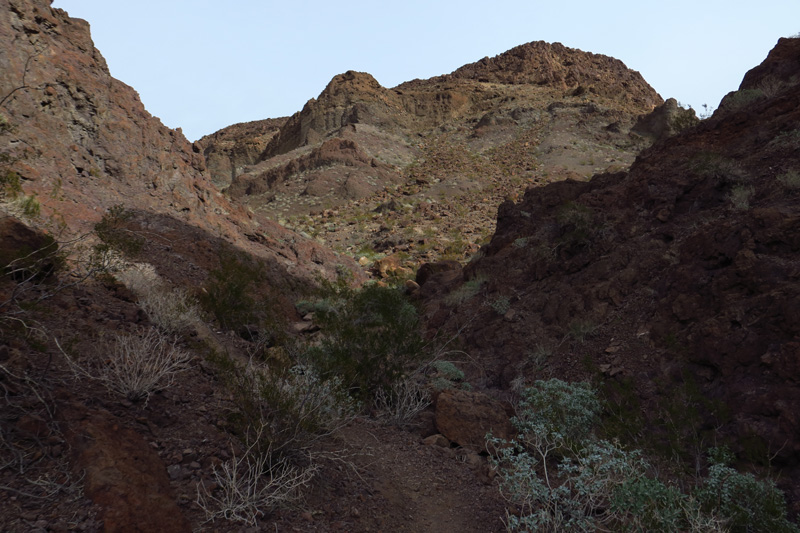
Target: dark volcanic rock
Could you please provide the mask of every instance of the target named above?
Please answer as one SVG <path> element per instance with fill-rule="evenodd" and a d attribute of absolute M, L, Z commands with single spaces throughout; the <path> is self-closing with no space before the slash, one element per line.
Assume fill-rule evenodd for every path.
<path fill-rule="evenodd" d="M 67 409 L 63 416 L 68 431 L 66 436 L 75 460 L 75 469 L 85 475 L 84 482 L 86 495 L 101 507 L 105 532 L 189 532 L 191 528 L 179 508 L 171 491 L 166 468 L 157 453 L 134 431 L 125 427 L 108 412 L 97 410 L 87 416 L 83 410 Z"/>
<path fill-rule="evenodd" d="M 528 190 L 521 202 L 506 202 L 499 208 L 496 232 L 480 257 L 465 268 L 463 279 L 485 279 L 481 292 L 454 307 L 430 280 L 423 285 L 428 317 L 438 325 L 445 314 L 452 332 L 469 322 L 461 337 L 473 357 L 481 361 L 487 374 L 473 376 L 488 386 L 507 387 L 514 378 L 530 381 L 542 375 L 574 379 L 610 379 L 609 394 L 633 386 L 644 417 L 650 422 L 648 439 L 671 439 L 662 422 L 679 405 L 682 419 L 673 428 L 682 440 L 720 438 L 744 460 L 765 461 L 782 470 L 791 501 L 800 501 L 797 468 L 800 463 L 800 420 L 788 406 L 800 405 L 800 385 L 796 373 L 800 324 L 800 201 L 798 133 L 800 122 L 800 92 L 783 88 L 730 112 L 720 113 L 696 126 L 643 152 L 628 173 L 596 175 L 589 183 L 568 181 Z M 800 79 L 800 39 L 782 39 L 762 66 L 745 75 L 744 88 L 779 71 L 778 79 Z M 486 302 L 506 302 L 509 311 L 501 314 Z M 449 281 L 441 286 L 460 290 Z"/>

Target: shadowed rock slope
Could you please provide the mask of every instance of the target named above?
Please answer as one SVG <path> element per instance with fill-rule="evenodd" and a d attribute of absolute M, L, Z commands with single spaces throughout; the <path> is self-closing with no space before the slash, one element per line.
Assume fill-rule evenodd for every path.
<path fill-rule="evenodd" d="M 800 448 L 798 357 L 800 353 L 800 80 L 800 39 L 781 39 L 764 63 L 747 74 L 739 90 L 727 95 L 712 118 L 643 152 L 627 173 L 599 174 L 586 183 L 570 180 L 528 190 L 522 199 L 499 206 L 496 234 L 464 270 L 451 263 L 422 269 L 422 295 L 431 330 L 461 332 L 462 345 L 482 367 L 472 375 L 485 386 L 502 390 L 547 377 L 594 381 L 606 392 L 613 431 L 639 445 L 694 462 L 710 445 L 729 444 L 743 465 L 769 465 L 798 511 Z"/>

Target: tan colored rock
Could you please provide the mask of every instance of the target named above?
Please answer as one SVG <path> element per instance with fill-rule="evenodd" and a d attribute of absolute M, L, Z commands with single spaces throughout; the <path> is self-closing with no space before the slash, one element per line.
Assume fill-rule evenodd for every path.
<path fill-rule="evenodd" d="M 435 434 L 427 437 L 422 440 L 424 445 L 433 446 L 437 446 L 441 447 L 446 448 L 450 446 L 450 442 L 447 438 L 440 434 Z"/>

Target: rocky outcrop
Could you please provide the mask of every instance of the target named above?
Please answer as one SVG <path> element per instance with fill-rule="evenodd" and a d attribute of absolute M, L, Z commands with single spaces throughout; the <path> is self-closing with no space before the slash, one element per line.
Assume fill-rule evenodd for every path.
<path fill-rule="evenodd" d="M 43 224 L 49 219 L 65 225 L 68 231 L 79 234 L 89 231 L 110 207 L 120 204 L 131 211 L 162 215 L 219 237 L 251 253 L 286 263 L 292 274 L 310 281 L 318 274 L 334 276 L 335 264 L 346 264 L 356 271 L 355 263 L 321 250 L 320 246 L 254 215 L 222 195 L 210 180 L 202 150 L 208 140 L 192 146 L 179 130 L 167 129 L 159 119 L 148 114 L 134 90 L 111 76 L 100 52 L 94 48 L 87 23 L 51 6 L 46 0 L 10 0 L 8 9 L 0 10 L 0 86 L 1 113 L 12 127 L 0 135 L 0 150 L 12 161 L 9 168 L 19 175 L 25 195 L 35 195 L 42 208 L 42 216 L 34 224 Z M 216 134 L 216 140 L 234 138 L 229 145 L 215 145 L 231 151 L 230 164 L 237 168 L 250 149 L 258 151 L 283 120 L 276 120 L 244 125 Z M 278 243 L 277 232 L 301 248 L 315 249 L 320 262 L 290 263 L 297 258 L 266 243 Z M 238 141 L 240 132 L 248 139 Z M 215 165 L 224 165 L 212 157 Z"/>
<path fill-rule="evenodd" d="M 549 43 L 538 41 L 518 46 L 493 58 L 486 58 L 458 69 L 442 79 L 468 79 L 488 83 L 511 84 L 527 84 L 553 87 L 565 90 L 569 89 L 576 93 L 590 93 L 620 99 L 651 109 L 661 103 L 661 98 L 638 72 L 630 70 L 620 61 L 614 58 L 566 47 L 560 43 Z"/>
<path fill-rule="evenodd" d="M 675 135 L 687 128 L 696 125 L 699 121 L 695 113 L 691 108 L 687 109 L 680 107 L 674 98 L 669 98 L 661 105 L 654 109 L 652 113 L 641 116 L 631 130 L 634 133 L 653 138 L 656 142 Z"/>
<path fill-rule="evenodd" d="M 236 176 L 241 173 L 244 167 L 257 163 L 261 155 L 270 141 L 285 123 L 288 117 L 273 119 L 268 119 L 232 125 L 199 139 L 195 144 L 205 158 L 207 169 L 214 185 L 221 189 L 227 187 Z"/>
<path fill-rule="evenodd" d="M 214 163 L 224 175 L 214 179 L 221 183 L 236 168 L 228 193 L 252 209 L 343 249 L 359 249 L 368 241 L 378 251 L 410 253 L 417 259 L 462 258 L 476 250 L 482 233 L 488 231 L 501 198 L 520 189 L 520 182 L 537 183 L 573 177 L 586 177 L 600 170 L 626 168 L 652 139 L 628 134 L 638 116 L 651 112 L 662 100 L 640 75 L 614 59 L 570 49 L 559 44 L 529 43 L 493 58 L 465 66 L 451 74 L 424 80 L 414 80 L 387 89 L 367 73 L 351 71 L 335 76 L 317 98 L 309 100 L 302 110 L 288 119 L 267 145 L 256 164 L 239 168 L 238 162 Z M 377 224 L 331 224 L 324 214 L 335 212 L 349 221 L 366 219 L 365 213 L 392 202 L 405 207 L 373 218 Z M 417 206 L 435 221 L 410 227 L 404 209 Z M 321 148 L 342 150 L 323 167 L 311 166 Z M 342 140 L 354 143 L 370 165 L 353 164 L 352 150 Z M 418 237 L 426 232 L 447 237 L 432 245 Z M 385 230 L 399 225 L 405 229 L 402 238 Z M 463 222 L 465 207 L 470 211 L 470 221 Z M 245 133 L 238 142 L 248 142 Z"/>
<path fill-rule="evenodd" d="M 47 214 L 64 218 L 71 226 L 98 220 L 106 208 L 116 204 L 165 206 L 200 224 L 233 209 L 204 178 L 205 162 L 180 132 L 168 129 L 145 110 L 136 91 L 110 76 L 103 58 L 93 45 L 87 22 L 69 17 L 63 10 L 50 8 L 49 2 L 38 0 L 12 0 L 0 14 L 0 39 L 10 45 L 0 47 L 0 59 L 4 66 L 0 75 L 0 95 L 5 98 L 1 112 L 14 127 L 4 138 L 6 150 L 21 161 L 14 168 L 22 179 L 26 193 L 36 193 Z"/>

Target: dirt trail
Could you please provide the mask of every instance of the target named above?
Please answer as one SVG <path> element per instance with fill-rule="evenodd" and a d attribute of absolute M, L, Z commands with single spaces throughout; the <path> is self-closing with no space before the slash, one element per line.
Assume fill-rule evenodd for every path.
<path fill-rule="evenodd" d="M 485 459 L 467 455 L 461 450 L 423 444 L 420 435 L 391 427 L 380 427 L 371 422 L 359 421 L 344 430 L 339 437 L 354 454 L 352 461 L 359 473 L 357 477 L 343 472 L 342 476 L 326 474 L 326 487 L 308 499 L 309 512 L 304 513 L 308 520 L 302 531 L 396 532 L 487 533 L 506 531 L 501 519 L 505 514 L 504 503 L 495 483 L 489 482 Z M 296 518 L 285 517 L 297 529 Z"/>

